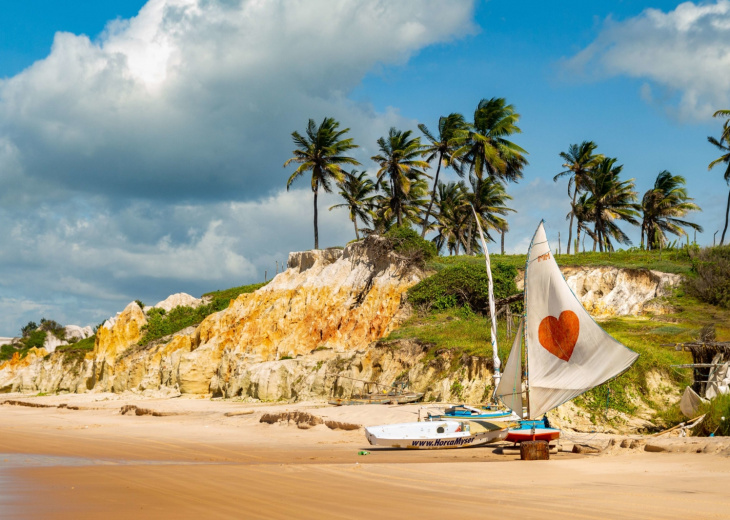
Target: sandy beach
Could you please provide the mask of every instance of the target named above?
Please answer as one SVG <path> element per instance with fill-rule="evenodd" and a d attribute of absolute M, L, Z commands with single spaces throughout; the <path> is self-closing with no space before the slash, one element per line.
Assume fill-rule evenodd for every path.
<path fill-rule="evenodd" d="M 143 399 L 128 395 L 88 394 L 38 397 L 7 395 L 1 400 L 35 404 L 41 407 L 0 404 L 0 503 L 4 518 L 365 518 L 431 518 L 504 515 L 523 518 L 553 517 L 583 519 L 614 518 L 728 518 L 730 466 L 725 455 L 706 453 L 652 453 L 641 450 L 606 450 L 601 454 L 571 454 L 571 441 L 603 447 L 610 438 L 594 434 L 568 434 L 560 452 L 547 461 L 533 462 L 519 461 L 519 450 L 501 449 L 502 445 L 456 450 L 414 451 L 371 449 L 361 429 L 346 431 L 321 424 L 303 429 L 292 423 L 261 424 L 262 414 L 299 410 L 341 424 L 369 425 L 416 420 L 419 405 L 331 407 L 321 403 L 269 404 L 193 399 Z M 120 414 L 121 408 L 130 404 L 160 415 Z"/>

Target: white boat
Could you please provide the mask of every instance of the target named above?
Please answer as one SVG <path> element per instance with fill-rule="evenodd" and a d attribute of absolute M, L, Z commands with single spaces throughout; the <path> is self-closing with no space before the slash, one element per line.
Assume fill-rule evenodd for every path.
<path fill-rule="evenodd" d="M 446 421 L 435 421 L 415 422 L 366 427 L 365 430 L 367 439 L 371 445 L 395 448 L 428 449 L 458 448 L 483 445 L 505 439 L 508 433 L 507 425 L 478 420 Z"/>
<path fill-rule="evenodd" d="M 638 354 L 624 346 L 603 330 L 583 307 L 564 279 L 550 249 L 542 221 L 531 241 L 525 271 L 525 317 L 521 323 L 495 394 L 508 408 L 521 415 L 526 404 L 525 422 L 530 422 L 528 428 L 524 424 L 514 429 L 508 440 L 529 440 L 537 437 L 536 421 L 547 412 L 589 390 L 622 374 L 638 359 Z M 543 438 L 556 438 L 554 429 L 541 427 Z M 523 383 L 523 351 L 526 376 Z M 525 435 L 526 429 L 532 429 L 533 435 Z"/>

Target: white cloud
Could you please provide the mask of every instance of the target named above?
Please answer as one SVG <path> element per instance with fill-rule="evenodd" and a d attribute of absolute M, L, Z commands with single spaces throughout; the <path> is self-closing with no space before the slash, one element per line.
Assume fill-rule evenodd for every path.
<path fill-rule="evenodd" d="M 373 143 L 392 126 L 415 128 L 416 122 L 403 118 L 396 110 L 378 111 L 347 96 L 375 66 L 401 64 L 425 47 L 473 32 L 473 0 L 445 3 L 434 0 L 385 1 L 315 0 L 149 0 L 134 19 L 112 21 L 97 39 L 66 33 L 57 33 L 50 54 L 16 76 L 0 81 L 0 273 L 0 333 L 14 334 L 24 322 L 45 316 L 66 323 L 98 323 L 133 299 L 156 301 L 181 290 L 193 294 L 258 281 L 275 273 L 276 262 L 286 262 L 289 251 L 312 247 L 312 195 L 304 181 L 287 193 L 282 188 L 291 171 L 281 168 L 293 148 L 289 134 L 306 126 L 308 118 L 336 117 L 362 147 L 357 154 L 364 163 L 373 153 Z M 322 246 L 342 245 L 353 238 L 346 212 L 327 211 L 335 196 L 321 196 L 320 201 L 320 242 Z"/>
<path fill-rule="evenodd" d="M 669 111 L 684 119 L 700 119 L 709 117 L 715 110 L 730 107 L 730 0 L 719 0 L 711 3 L 683 3 L 666 13 L 656 9 L 647 9 L 637 16 L 624 21 L 607 19 L 595 41 L 568 61 L 569 68 L 599 77 L 624 75 L 651 81 L 656 87 L 668 90 L 667 95 L 657 97 L 648 86 L 642 86 L 642 98 L 663 103 Z M 672 94 L 678 94 L 679 100 L 672 99 Z"/>
<path fill-rule="evenodd" d="M 9 141 L 17 152 L 24 175 L 64 188 L 153 199 L 253 199 L 280 185 L 283 174 L 280 169 L 291 147 L 288 137 L 293 130 L 303 128 L 308 118 L 338 117 L 346 127 L 358 128 L 356 138 L 370 138 L 387 132 L 387 124 L 404 123 L 394 113 L 378 114 L 347 99 L 347 94 L 377 64 L 401 63 L 425 46 L 471 32 L 472 1 L 444 4 L 435 0 L 393 2 L 381 1 L 360 2 L 321 0 L 296 1 L 150 0 L 134 19 L 111 23 L 98 41 L 68 33 L 57 33 L 50 55 L 18 75 L 0 83 L 0 138 Z"/>

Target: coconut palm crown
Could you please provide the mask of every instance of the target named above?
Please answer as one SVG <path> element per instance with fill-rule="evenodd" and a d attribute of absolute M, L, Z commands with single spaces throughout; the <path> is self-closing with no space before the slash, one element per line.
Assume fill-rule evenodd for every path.
<path fill-rule="evenodd" d="M 642 202 L 643 219 L 641 226 L 641 246 L 643 250 L 645 236 L 647 243 L 647 249 L 653 249 L 663 247 L 666 243 L 666 233 L 684 237 L 686 233 L 683 228 L 688 227 L 702 232 L 702 226 L 680 219 L 691 211 L 701 211 L 688 195 L 685 186 L 685 179 L 680 176 L 674 176 L 666 170 L 659 173 L 653 188 L 647 191 L 643 197 Z"/>
<path fill-rule="evenodd" d="M 372 160 L 379 164 L 380 168 L 377 172 L 378 186 L 382 186 L 387 183 L 390 208 L 395 216 L 398 226 L 403 225 L 403 216 L 406 211 L 412 186 L 428 176 L 423 171 L 429 167 L 427 162 L 422 160 L 423 148 L 419 137 L 411 137 L 411 130 L 403 131 L 391 128 L 387 137 L 380 137 L 377 142 L 381 154 L 373 156 Z"/>

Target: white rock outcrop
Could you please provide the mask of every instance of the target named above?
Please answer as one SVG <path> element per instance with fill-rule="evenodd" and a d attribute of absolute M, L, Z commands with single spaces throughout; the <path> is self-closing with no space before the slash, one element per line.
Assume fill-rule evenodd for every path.
<path fill-rule="evenodd" d="M 654 301 L 658 298 L 670 295 L 673 288 L 678 286 L 681 281 L 680 275 L 645 269 L 634 269 L 611 267 L 561 267 L 561 271 L 568 285 L 584 307 L 595 318 L 606 318 L 614 316 L 639 316 L 649 313 L 660 314 L 666 311 L 666 307 Z M 522 291 L 525 285 L 522 272 L 517 280 L 517 288 Z"/>
<path fill-rule="evenodd" d="M 64 328 L 66 340 L 74 339 L 79 340 L 85 339 L 90 337 L 94 334 L 93 330 L 91 326 L 82 327 L 77 325 L 68 325 Z"/>
<path fill-rule="evenodd" d="M 196 298 L 186 293 L 178 293 L 171 295 L 164 300 L 159 302 L 151 308 L 159 308 L 164 310 L 167 312 L 179 306 L 188 307 L 192 307 L 194 308 L 199 306 L 203 303 L 202 299 Z"/>

